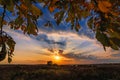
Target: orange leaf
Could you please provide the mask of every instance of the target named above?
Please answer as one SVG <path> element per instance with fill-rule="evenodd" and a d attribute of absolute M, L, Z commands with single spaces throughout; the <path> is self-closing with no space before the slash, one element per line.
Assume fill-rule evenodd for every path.
<path fill-rule="evenodd" d="M 110 7 L 111 9 L 112 5 L 109 1 L 99 1 L 98 3 L 98 7 L 100 10 L 101 11 L 104 13 L 106 13 L 110 12 Z"/>
<path fill-rule="evenodd" d="M 50 6 L 49 8 L 50 12 L 53 12 L 55 8 L 54 6 Z"/>
<path fill-rule="evenodd" d="M 27 6 L 25 4 L 21 4 L 20 6 L 23 10 L 27 10 Z"/>

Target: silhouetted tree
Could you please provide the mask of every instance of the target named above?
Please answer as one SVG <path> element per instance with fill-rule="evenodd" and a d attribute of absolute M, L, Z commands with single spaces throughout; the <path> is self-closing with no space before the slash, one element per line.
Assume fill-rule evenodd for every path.
<path fill-rule="evenodd" d="M 49 66 L 53 65 L 53 62 L 51 61 L 47 61 L 47 65 Z"/>

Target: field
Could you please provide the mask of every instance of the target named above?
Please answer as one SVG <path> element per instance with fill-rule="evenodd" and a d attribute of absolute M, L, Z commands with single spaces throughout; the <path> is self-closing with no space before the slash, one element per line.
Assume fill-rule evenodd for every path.
<path fill-rule="evenodd" d="M 60 66 L 55 65 L 51 66 L 45 65 L 0 65 L 0 80 L 120 80 L 120 64 L 96 64 L 91 65 L 58 65 Z"/>

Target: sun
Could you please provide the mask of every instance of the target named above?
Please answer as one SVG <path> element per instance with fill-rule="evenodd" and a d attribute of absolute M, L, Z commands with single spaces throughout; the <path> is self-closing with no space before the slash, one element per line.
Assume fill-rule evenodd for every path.
<path fill-rule="evenodd" d="M 60 56 L 56 55 L 54 56 L 55 60 L 60 60 Z"/>

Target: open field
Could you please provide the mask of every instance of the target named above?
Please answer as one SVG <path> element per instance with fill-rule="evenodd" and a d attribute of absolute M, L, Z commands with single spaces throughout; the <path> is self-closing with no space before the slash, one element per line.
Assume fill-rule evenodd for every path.
<path fill-rule="evenodd" d="M 120 80 L 120 64 L 98 64 L 94 65 L 64 65 L 56 66 L 40 65 L 0 65 L 0 80 Z"/>

